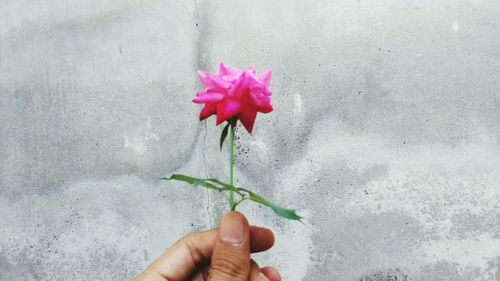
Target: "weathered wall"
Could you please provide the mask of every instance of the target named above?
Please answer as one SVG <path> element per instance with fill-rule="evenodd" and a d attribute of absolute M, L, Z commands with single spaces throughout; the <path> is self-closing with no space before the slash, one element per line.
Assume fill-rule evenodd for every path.
<path fill-rule="evenodd" d="M 258 117 L 254 135 L 239 138 L 236 175 L 240 184 L 254 188 L 275 201 L 304 210 L 311 219 L 304 225 L 275 218 L 269 211 L 248 204 L 243 208 L 253 223 L 272 227 L 278 235 L 277 247 L 256 259 L 279 267 L 285 280 L 445 280 L 466 281 L 500 280 L 500 1 L 403 1 L 399 0 L 279 1 L 148 1 L 116 0 L 56 1 L 0 0 L 0 8 L 0 252 L 0 280 L 123 280 L 133 276 L 183 234 L 214 226 L 224 202 L 215 195 L 174 183 L 158 182 L 160 176 L 176 172 L 225 177 L 227 156 L 217 151 L 219 128 L 214 127 L 214 119 L 200 124 L 196 119 L 198 107 L 190 101 L 198 86 L 194 73 L 197 68 L 213 70 L 219 60 L 241 68 L 253 64 L 259 71 L 271 67 L 274 73 L 272 84 L 274 113 Z"/>

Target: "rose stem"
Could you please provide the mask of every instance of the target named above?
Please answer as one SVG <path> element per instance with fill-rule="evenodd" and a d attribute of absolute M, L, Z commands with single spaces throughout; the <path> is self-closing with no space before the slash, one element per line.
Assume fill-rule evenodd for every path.
<path fill-rule="evenodd" d="M 236 121 L 234 117 L 230 120 L 230 185 L 234 185 L 234 141 L 235 129 Z M 231 211 L 235 211 L 236 205 L 234 201 L 234 192 L 230 190 L 230 199 L 229 197 Z"/>

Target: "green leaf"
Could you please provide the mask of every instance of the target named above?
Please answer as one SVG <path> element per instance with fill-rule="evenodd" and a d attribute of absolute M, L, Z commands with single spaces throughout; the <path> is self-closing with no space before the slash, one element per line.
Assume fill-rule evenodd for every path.
<path fill-rule="evenodd" d="M 160 179 L 165 180 L 175 180 L 184 182 L 195 185 L 196 186 L 202 186 L 206 188 L 216 190 L 220 192 L 224 190 L 226 190 L 226 188 L 220 188 L 212 184 L 205 181 L 205 180 L 188 176 L 180 174 L 174 174 L 169 177 L 164 177 Z"/>
<path fill-rule="evenodd" d="M 236 193 L 241 196 L 245 196 L 244 195 L 241 191 L 241 190 L 232 185 L 225 183 L 222 182 L 217 179 L 211 178 L 210 179 L 206 179 L 206 181 L 214 183 L 219 185 L 226 190 L 235 192 Z"/>
<path fill-rule="evenodd" d="M 289 219 L 301 221 L 302 217 L 297 214 L 295 210 L 291 209 L 288 209 L 280 207 L 268 201 L 262 197 L 256 194 L 255 193 L 245 189 L 244 191 L 248 192 L 249 196 L 249 199 L 253 201 L 271 208 L 275 214 L 276 214 L 282 217 Z"/>
<path fill-rule="evenodd" d="M 283 208 L 275 204 L 268 201 L 259 195 L 251 191 L 244 188 L 238 187 L 222 182 L 217 179 L 212 178 L 208 179 L 203 179 L 191 177 L 186 175 L 178 174 L 174 174 L 169 177 L 164 177 L 160 179 L 165 180 L 173 180 L 185 182 L 196 186 L 200 186 L 220 192 L 227 191 L 232 191 L 243 197 L 242 200 L 249 199 L 255 202 L 268 207 L 271 208 L 274 213 L 280 216 L 288 219 L 301 221 L 302 217 L 297 214 L 295 210 Z M 248 197 L 244 194 L 247 193 Z"/>
<path fill-rule="evenodd" d="M 227 122 L 227 124 L 224 128 L 221 134 L 220 141 L 220 150 L 222 150 L 222 147 L 225 140 L 228 134 L 228 130 L 230 126 L 231 123 L 229 122 Z"/>

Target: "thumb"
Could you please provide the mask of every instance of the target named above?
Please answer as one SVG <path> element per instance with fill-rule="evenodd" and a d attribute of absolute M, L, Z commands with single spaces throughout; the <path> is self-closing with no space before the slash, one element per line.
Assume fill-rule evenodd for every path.
<path fill-rule="evenodd" d="M 248 281 L 251 266 L 250 255 L 250 234 L 248 221 L 241 213 L 233 211 L 224 214 L 219 225 L 217 241 L 216 241 L 211 260 L 208 279 L 210 281 Z"/>

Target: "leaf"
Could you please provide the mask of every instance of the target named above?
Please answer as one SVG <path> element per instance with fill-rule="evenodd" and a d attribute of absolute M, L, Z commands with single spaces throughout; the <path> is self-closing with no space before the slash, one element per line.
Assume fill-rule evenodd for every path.
<path fill-rule="evenodd" d="M 295 210 L 283 208 L 275 204 L 268 201 L 259 195 L 249 190 L 240 187 L 236 187 L 232 185 L 222 182 L 220 180 L 212 178 L 208 179 L 203 179 L 191 177 L 186 175 L 178 174 L 174 174 L 169 177 L 164 177 L 160 179 L 165 180 L 173 180 L 185 182 L 193 185 L 200 186 L 220 192 L 227 191 L 232 191 L 242 196 L 242 200 L 249 199 L 260 204 L 271 208 L 274 213 L 282 217 L 293 220 L 297 220 L 301 222 L 302 217 L 297 214 Z M 247 193 L 248 197 L 243 193 L 243 192 Z"/>
<path fill-rule="evenodd" d="M 301 221 L 302 217 L 297 214 L 295 210 L 291 209 L 288 209 L 280 207 L 268 201 L 262 197 L 248 190 L 243 190 L 249 193 L 249 199 L 260 204 L 270 207 L 273 211 L 276 214 L 282 217 L 289 219 Z"/>
<path fill-rule="evenodd" d="M 175 180 L 184 182 L 195 185 L 196 186 L 202 186 L 206 188 L 216 190 L 220 192 L 224 190 L 226 190 L 226 188 L 221 188 L 217 187 L 212 184 L 209 183 L 202 179 L 192 177 L 180 174 L 174 174 L 169 177 L 164 177 L 160 179 L 165 180 Z"/>
<path fill-rule="evenodd" d="M 222 150 L 222 147 L 224 142 L 226 138 L 228 133 L 228 129 L 229 129 L 231 123 L 229 121 L 226 126 L 224 128 L 221 134 L 220 141 L 220 150 Z"/>
<path fill-rule="evenodd" d="M 226 190 L 232 191 L 240 195 L 240 196 L 244 196 L 244 195 L 241 191 L 241 190 L 232 185 L 225 183 L 222 182 L 217 179 L 212 178 L 210 179 L 206 179 L 206 181 L 212 182 L 221 186 Z"/>

